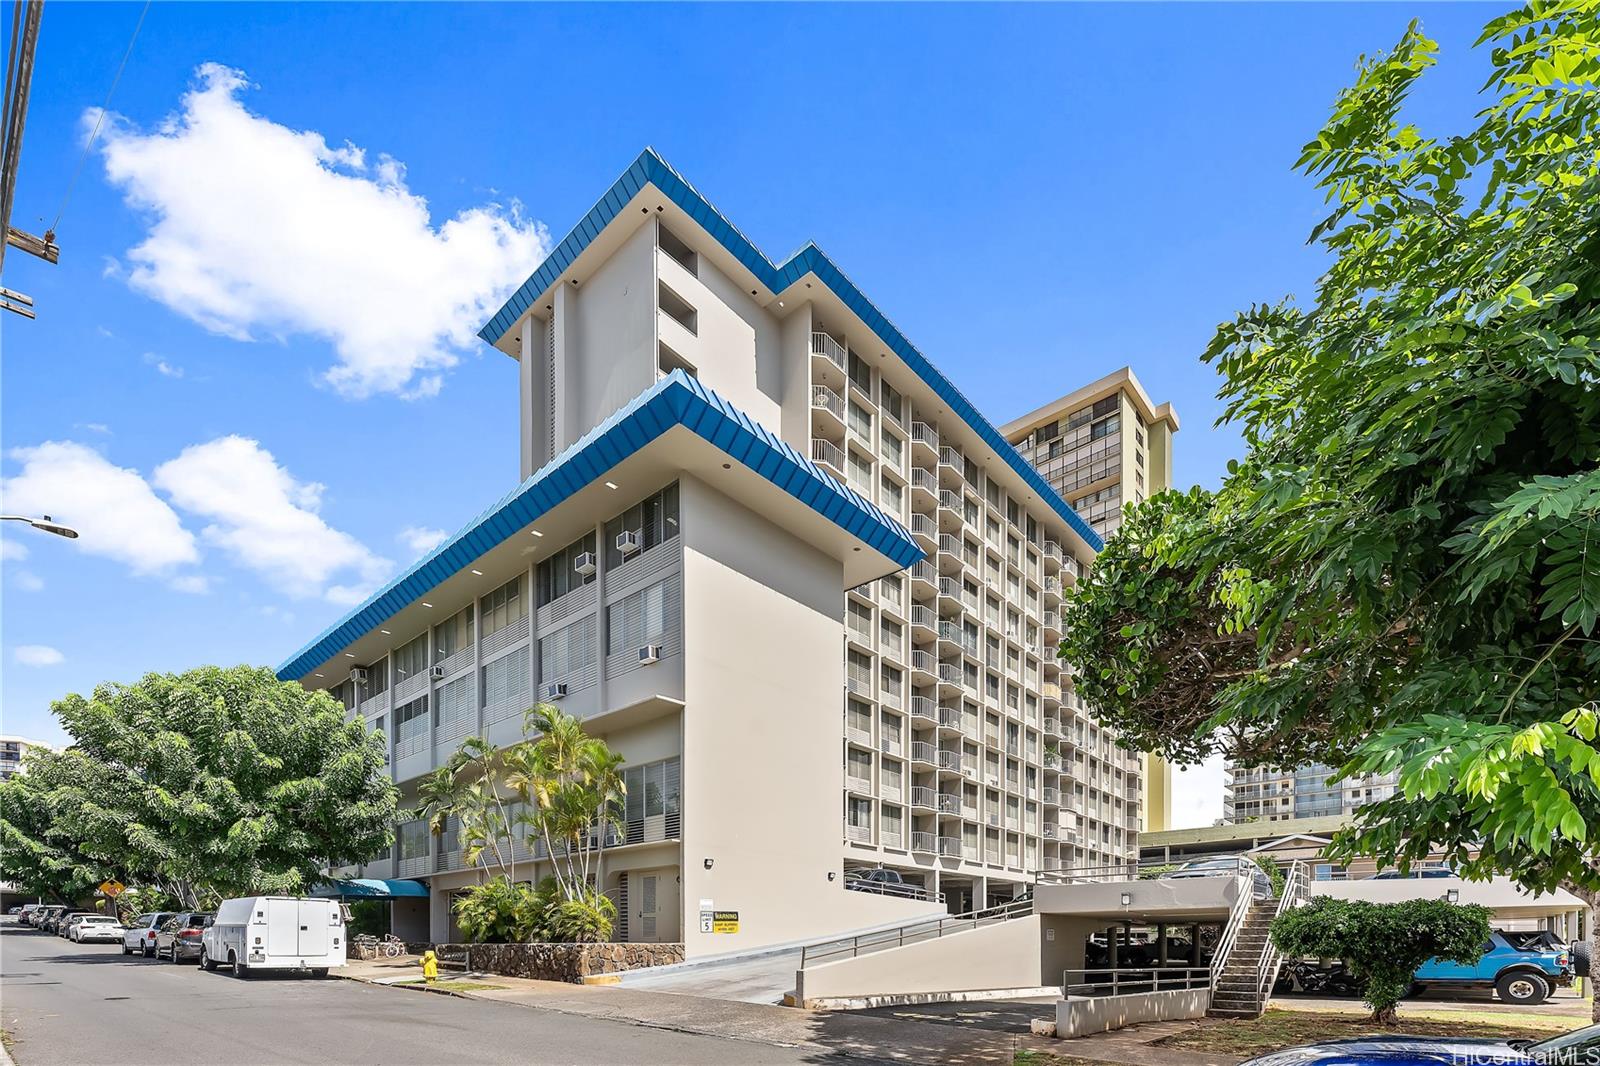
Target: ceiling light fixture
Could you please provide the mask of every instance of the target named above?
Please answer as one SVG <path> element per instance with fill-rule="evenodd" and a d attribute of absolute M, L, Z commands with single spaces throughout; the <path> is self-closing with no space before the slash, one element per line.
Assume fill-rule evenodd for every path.
<path fill-rule="evenodd" d="M 533 536 L 542 538 L 545 534 L 540 531 L 535 529 L 530 531 Z"/>
<path fill-rule="evenodd" d="M 479 576 L 483 576 L 483 572 L 475 568 L 471 568 L 469 573 Z"/>
<path fill-rule="evenodd" d="M 423 601 L 421 605 L 425 608 L 431 608 L 434 606 L 429 602 Z"/>
<path fill-rule="evenodd" d="M 614 490 L 618 489 L 617 484 L 609 480 L 604 482 L 605 486 L 609 489 Z"/>

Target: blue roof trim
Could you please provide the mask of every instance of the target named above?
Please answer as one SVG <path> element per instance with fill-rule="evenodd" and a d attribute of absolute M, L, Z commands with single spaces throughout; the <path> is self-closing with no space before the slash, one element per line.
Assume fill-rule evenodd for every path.
<path fill-rule="evenodd" d="M 825 472 L 780 438 L 694 379 L 677 370 L 633 400 L 286 661 L 276 672 L 283 681 L 299 678 L 546 513 L 678 424 L 686 427 L 904 569 L 925 556 L 902 524 Z"/>
<path fill-rule="evenodd" d="M 490 345 L 499 341 L 535 299 L 556 282 L 594 238 L 645 184 L 653 184 L 670 200 L 685 211 L 773 293 L 782 291 L 811 272 L 836 295 L 964 421 L 978 433 L 1037 494 L 1097 553 L 1105 543 L 1092 528 L 1005 439 L 950 380 L 946 378 L 814 243 L 808 243 L 781 265 L 772 262 L 660 156 L 648 147 L 477 334 Z"/>

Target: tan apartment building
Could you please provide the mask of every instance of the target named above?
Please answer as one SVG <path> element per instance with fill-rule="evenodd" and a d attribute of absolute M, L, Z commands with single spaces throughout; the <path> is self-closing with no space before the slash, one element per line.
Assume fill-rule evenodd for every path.
<path fill-rule="evenodd" d="M 654 152 L 645 151 L 479 334 L 516 365 L 522 480 L 508 495 L 282 665 L 279 676 L 329 690 L 389 739 L 391 769 L 405 796 L 470 733 L 515 742 L 524 708 L 542 699 L 573 713 L 628 760 L 627 815 L 607 844 L 604 887 L 619 903 L 622 939 L 684 942 L 691 957 L 743 951 L 977 906 L 1021 893 L 1041 870 L 1137 858 L 1140 763 L 1089 721 L 1055 652 L 1065 595 L 1102 545 L 1098 534 L 814 244 L 774 264 Z M 448 938 L 450 893 L 477 881 L 452 833 L 401 824 L 394 853 L 347 875 L 423 882 L 428 897 L 394 904 L 402 933 Z M 894 870 L 905 887 L 887 895 L 861 873 Z M 548 856 L 519 842 L 517 856 L 531 879 Z"/>
<path fill-rule="evenodd" d="M 1120 527 L 1124 506 L 1172 487 L 1173 435 L 1179 430 L 1179 418 L 1170 403 L 1154 404 L 1130 367 L 1124 367 L 1002 426 L 1002 433 L 1104 540 Z M 1141 814 L 1141 828 L 1147 831 L 1163 831 L 1171 826 L 1171 768 L 1159 757 L 1147 754 L 1141 757 L 1146 788 Z"/>

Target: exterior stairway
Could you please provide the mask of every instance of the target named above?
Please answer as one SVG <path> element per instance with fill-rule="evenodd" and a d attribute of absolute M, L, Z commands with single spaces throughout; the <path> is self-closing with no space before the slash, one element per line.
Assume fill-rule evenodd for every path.
<path fill-rule="evenodd" d="M 1276 976 L 1277 954 L 1271 947 L 1268 934 L 1271 923 L 1278 911 L 1278 899 L 1268 898 L 1255 901 L 1245 914 L 1232 949 L 1214 983 L 1208 1016 L 1256 1018 L 1263 1013 Z M 1265 966 L 1273 970 L 1262 988 L 1261 983 Z"/>

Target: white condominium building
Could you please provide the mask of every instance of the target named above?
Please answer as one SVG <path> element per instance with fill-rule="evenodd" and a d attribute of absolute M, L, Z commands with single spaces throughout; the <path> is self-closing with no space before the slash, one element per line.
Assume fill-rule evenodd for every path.
<path fill-rule="evenodd" d="M 24 771 L 24 760 L 28 751 L 33 748 L 48 748 L 52 746 L 16 735 L 0 735 L 0 780 L 6 780 Z"/>
<path fill-rule="evenodd" d="M 620 939 L 683 942 L 690 957 L 783 943 L 1012 898 L 1042 869 L 1134 861 L 1138 854 L 1140 762 L 1090 721 L 1056 655 L 1064 598 L 1102 543 L 1091 527 L 814 244 L 774 264 L 652 151 L 644 152 L 479 334 L 518 366 L 522 482 L 491 508 L 285 663 L 279 676 L 330 690 L 389 738 L 392 772 L 406 796 L 471 733 L 502 744 L 518 739 L 523 708 L 545 699 L 579 716 L 628 761 L 626 817 L 606 849 L 604 889 L 620 902 Z M 448 938 L 450 893 L 475 881 L 452 834 L 402 824 L 393 854 L 359 870 L 360 877 L 425 881 L 428 899 L 395 905 L 402 932 Z M 882 865 L 910 886 L 897 896 L 865 891 L 856 874 Z M 541 851 L 518 845 L 527 878 L 539 874 Z M 711 909 L 740 915 L 712 931 L 700 916 Z"/>
<path fill-rule="evenodd" d="M 1179 430 L 1179 418 L 1169 402 L 1155 405 L 1130 367 L 1124 367 L 1003 426 L 1002 433 L 1104 539 L 1121 525 L 1123 508 L 1172 487 L 1173 435 Z M 1147 832 L 1171 829 L 1171 767 L 1157 755 L 1143 755 L 1146 792 L 1140 827 Z"/>

